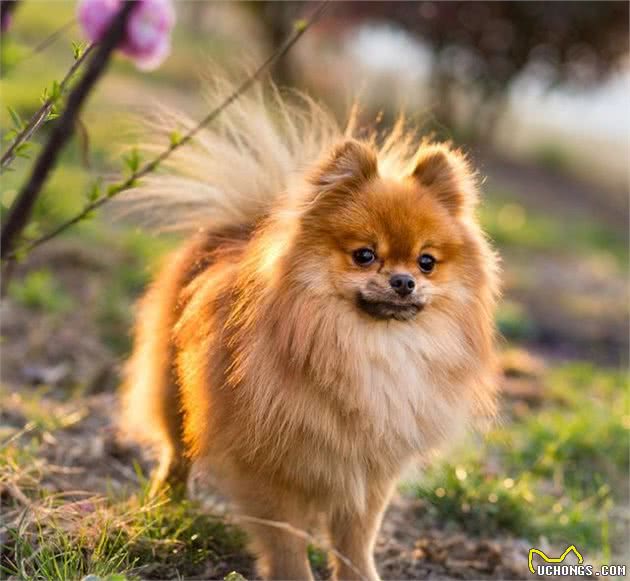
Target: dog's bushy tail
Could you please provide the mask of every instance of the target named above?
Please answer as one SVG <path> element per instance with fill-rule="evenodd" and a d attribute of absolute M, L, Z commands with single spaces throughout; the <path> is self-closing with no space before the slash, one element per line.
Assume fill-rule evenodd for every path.
<path fill-rule="evenodd" d="M 137 187 L 119 198 L 118 205 L 123 211 L 150 228 L 163 231 L 190 232 L 202 227 L 208 230 L 221 230 L 252 225 L 267 214 L 276 199 L 286 191 L 292 176 L 317 159 L 342 133 L 331 114 L 305 95 L 295 92 L 282 93 L 272 83 L 259 83 L 224 109 L 211 124 L 197 133 L 193 140 L 171 155 L 157 172 L 142 179 Z M 163 151 L 170 141 L 194 127 L 196 122 L 182 114 L 162 109 L 146 122 L 143 133 L 150 137 L 138 147 L 144 156 L 153 156 Z M 235 84 L 221 77 L 207 86 L 209 111 L 234 90 Z"/>

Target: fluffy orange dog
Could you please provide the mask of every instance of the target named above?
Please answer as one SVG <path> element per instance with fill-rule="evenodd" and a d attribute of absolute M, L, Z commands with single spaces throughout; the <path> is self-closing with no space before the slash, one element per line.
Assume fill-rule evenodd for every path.
<path fill-rule="evenodd" d="M 197 228 L 198 232 L 166 264 L 140 305 L 133 353 L 125 391 L 126 425 L 160 450 L 160 461 L 153 487 L 185 483 L 192 462 L 211 473 L 245 516 L 284 522 L 305 530 L 317 519 L 325 526 L 332 546 L 348 559 L 336 561 L 336 577 L 378 579 L 372 553 L 381 518 L 401 470 L 416 456 L 429 452 L 477 416 L 493 414 L 495 394 L 493 313 L 497 291 L 496 260 L 474 215 L 477 196 L 474 177 L 463 155 L 442 144 L 415 143 L 399 124 L 380 146 L 374 138 L 361 141 L 336 129 L 329 116 L 307 99 L 291 106 L 273 90 L 267 99 L 260 93 L 232 106 L 218 127 L 199 136 L 194 146 L 172 161 L 169 174 L 152 177 L 131 196 L 137 207 L 168 226 Z M 263 577 L 277 579 L 311 579 L 304 538 L 250 519 L 248 527 Z"/>

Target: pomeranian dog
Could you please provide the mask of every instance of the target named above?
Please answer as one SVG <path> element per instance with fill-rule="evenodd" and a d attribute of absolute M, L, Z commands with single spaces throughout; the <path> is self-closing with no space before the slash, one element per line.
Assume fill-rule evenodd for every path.
<path fill-rule="evenodd" d="M 339 130 L 329 115 L 305 96 L 283 97 L 274 87 L 261 88 L 230 106 L 214 127 L 203 131 L 166 163 L 168 171 L 148 177 L 130 196 L 130 207 L 162 226 L 195 231 L 188 243 L 166 259 L 165 264 L 138 307 L 134 352 L 128 365 L 124 397 L 123 427 L 154 447 L 160 458 L 152 489 L 184 487 L 191 466 L 212 476 L 243 517 L 262 577 L 270 579 L 312 579 L 305 538 L 274 522 L 302 530 L 322 525 L 338 558 L 333 557 L 336 579 L 379 579 L 372 554 L 382 515 L 403 468 L 420 455 L 426 455 L 478 417 L 490 417 L 494 412 L 496 392 L 493 313 L 497 296 L 497 260 L 475 216 L 477 197 L 476 178 L 463 154 L 447 145 L 419 141 L 398 122 L 388 137 L 357 139 L 354 116 L 346 131 Z M 181 130 L 193 125 L 179 116 L 174 121 Z"/>

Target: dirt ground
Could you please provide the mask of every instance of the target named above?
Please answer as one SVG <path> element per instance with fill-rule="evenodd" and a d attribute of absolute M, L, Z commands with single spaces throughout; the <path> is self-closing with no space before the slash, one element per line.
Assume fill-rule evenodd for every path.
<path fill-rule="evenodd" d="M 529 548 L 525 541 L 512 538 L 480 538 L 453 531 L 436 522 L 431 516 L 426 502 L 397 493 L 386 514 L 376 547 L 376 559 L 383 579 L 520 579 L 528 576 L 526 556 Z M 51 413 L 65 417 L 67 425 L 45 441 L 40 457 L 47 467 L 42 484 L 51 491 L 66 494 L 69 501 L 74 497 L 79 500 L 87 496 L 132 490 L 138 486 L 138 479 L 131 463 L 137 460 L 146 471 L 152 466 L 139 450 L 121 443 L 117 437 L 113 418 L 117 403 L 114 393 L 100 393 L 64 403 L 53 397 L 42 399 L 42 414 Z M 229 561 L 211 562 L 201 578 L 221 578 L 235 569 L 248 578 L 255 577 L 252 558 L 242 553 Z M 22 429 L 27 421 L 20 411 L 25 404 L 15 391 L 2 408 L 0 419 L 3 425 Z M 205 503 L 220 513 L 225 510 L 215 497 L 205 495 Z M 319 570 L 319 578 L 326 578 L 327 570 Z"/>

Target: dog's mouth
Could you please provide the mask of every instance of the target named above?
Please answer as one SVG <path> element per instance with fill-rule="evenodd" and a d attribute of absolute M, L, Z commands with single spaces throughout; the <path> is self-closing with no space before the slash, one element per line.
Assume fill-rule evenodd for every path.
<path fill-rule="evenodd" d="M 364 312 L 376 319 L 387 320 L 392 319 L 402 321 L 407 321 L 412 319 L 423 309 L 424 304 L 420 302 L 406 302 L 406 303 L 386 301 L 375 301 L 369 300 L 360 294 L 357 295 L 357 306 Z"/>

